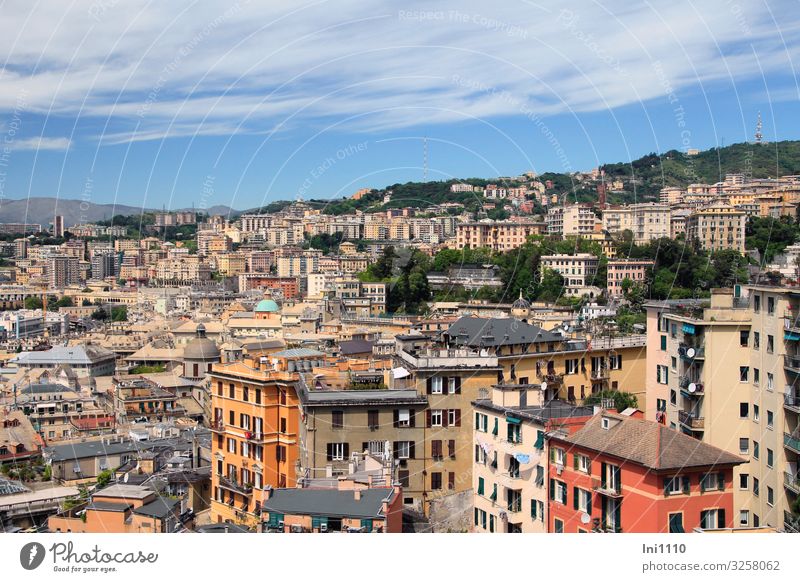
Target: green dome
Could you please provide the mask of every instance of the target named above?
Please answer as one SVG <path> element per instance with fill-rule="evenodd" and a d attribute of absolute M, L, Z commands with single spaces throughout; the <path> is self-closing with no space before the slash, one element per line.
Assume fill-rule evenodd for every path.
<path fill-rule="evenodd" d="M 266 312 L 273 313 L 279 311 L 279 306 L 274 300 L 270 299 L 263 299 L 257 304 L 255 308 L 255 312 Z"/>

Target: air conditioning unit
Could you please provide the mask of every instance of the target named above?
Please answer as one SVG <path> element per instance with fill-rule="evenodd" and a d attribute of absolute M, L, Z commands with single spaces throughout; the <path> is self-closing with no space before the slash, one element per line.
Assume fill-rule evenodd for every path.
<path fill-rule="evenodd" d="M 556 465 L 556 471 L 557 475 L 561 475 L 564 469 L 564 466 L 562 465 Z"/>
<path fill-rule="evenodd" d="M 293 524 L 291 527 L 291 532 L 294 533 L 302 533 L 303 531 L 303 526 L 299 524 Z"/>
<path fill-rule="evenodd" d="M 321 524 L 320 523 L 319 529 L 320 533 L 326 533 L 328 532 L 328 528 L 327 524 L 323 524 L 325 523 Z"/>

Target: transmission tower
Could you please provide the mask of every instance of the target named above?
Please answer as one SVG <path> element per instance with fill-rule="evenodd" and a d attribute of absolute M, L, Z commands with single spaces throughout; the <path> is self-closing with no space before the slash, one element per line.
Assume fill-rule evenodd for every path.
<path fill-rule="evenodd" d="M 763 136 L 762 131 L 762 120 L 760 111 L 759 110 L 757 121 L 755 135 L 754 134 L 756 144 L 761 144 Z"/>
<path fill-rule="evenodd" d="M 428 146 L 427 137 L 423 137 L 423 181 L 427 182 L 428 172 Z"/>

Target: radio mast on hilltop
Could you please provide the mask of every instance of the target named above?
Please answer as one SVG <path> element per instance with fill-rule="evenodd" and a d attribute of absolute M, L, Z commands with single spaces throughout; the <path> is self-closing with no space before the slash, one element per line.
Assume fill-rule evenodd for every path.
<path fill-rule="evenodd" d="M 427 183 L 428 173 L 428 146 L 427 137 L 423 137 L 423 181 Z"/>
<path fill-rule="evenodd" d="M 756 128 L 755 135 L 754 134 L 756 144 L 761 144 L 763 136 L 762 131 L 762 120 L 760 110 L 758 113 Z"/>

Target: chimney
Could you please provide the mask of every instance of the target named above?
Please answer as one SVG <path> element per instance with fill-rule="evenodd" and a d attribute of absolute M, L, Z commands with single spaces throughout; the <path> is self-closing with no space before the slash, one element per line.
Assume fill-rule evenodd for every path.
<path fill-rule="evenodd" d="M 361 490 L 359 489 L 354 489 L 354 497 L 355 501 L 360 501 L 361 499 Z"/>

